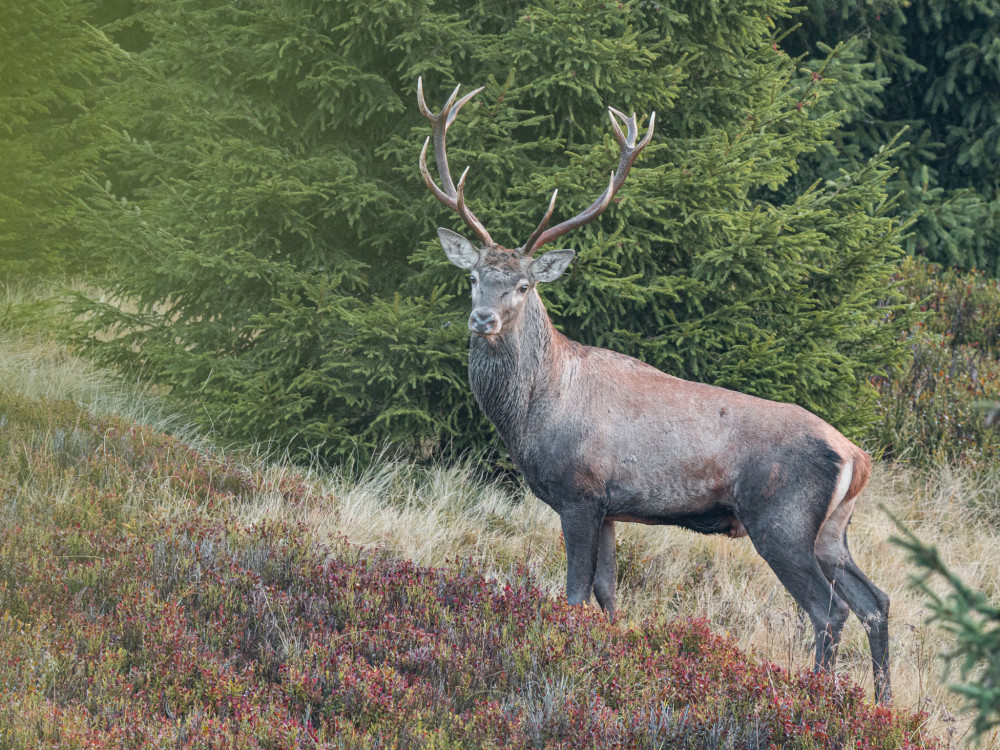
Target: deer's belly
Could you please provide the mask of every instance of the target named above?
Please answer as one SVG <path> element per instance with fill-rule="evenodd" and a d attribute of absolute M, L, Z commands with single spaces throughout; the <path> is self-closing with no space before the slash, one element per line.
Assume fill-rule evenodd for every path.
<path fill-rule="evenodd" d="M 680 472 L 640 477 L 636 475 L 612 479 L 605 484 L 605 516 L 608 520 L 679 526 L 702 533 L 741 536 L 746 533 L 734 513 L 734 495 L 731 483 L 718 472 Z"/>
<path fill-rule="evenodd" d="M 628 513 L 609 514 L 605 516 L 606 520 L 625 522 L 634 522 L 655 525 L 669 525 L 682 527 L 699 533 L 710 534 L 724 534 L 732 538 L 746 536 L 747 532 L 740 521 L 727 509 L 720 509 L 697 513 L 682 513 L 663 515 L 634 514 Z"/>

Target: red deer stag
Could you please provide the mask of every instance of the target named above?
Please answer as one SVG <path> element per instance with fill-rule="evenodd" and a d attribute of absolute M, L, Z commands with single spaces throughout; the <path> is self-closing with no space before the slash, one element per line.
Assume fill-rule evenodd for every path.
<path fill-rule="evenodd" d="M 457 87 L 437 116 L 428 109 L 418 79 L 418 104 L 433 127 L 434 152 L 442 187 L 431 178 L 426 163 L 428 137 L 418 163 L 427 186 L 439 200 L 457 212 L 480 239 L 481 247 L 443 227 L 437 232 L 450 262 L 470 272 L 471 293 L 469 379 L 476 400 L 495 426 L 533 492 L 559 514 L 567 553 L 566 593 L 570 604 L 588 603 L 592 592 L 609 617 L 614 615 L 616 588 L 615 521 L 678 525 L 699 532 L 748 537 L 794 599 L 810 616 L 816 636 L 815 669 L 831 669 L 849 609 L 854 611 L 868 631 L 878 701 L 889 701 L 888 599 L 855 564 L 845 536 L 857 496 L 866 483 L 872 466 L 868 455 L 830 425 L 803 408 L 675 378 L 629 356 L 571 341 L 554 329 L 535 287 L 559 279 L 575 255 L 573 250 L 560 248 L 533 258 L 537 249 L 600 215 L 623 184 L 635 159 L 652 138 L 655 114 L 651 115 L 647 134 L 637 145 L 637 120 L 610 108 L 611 123 L 621 151 L 618 166 L 603 194 L 581 214 L 546 230 L 554 208 L 555 193 L 539 225 L 521 248 L 510 250 L 497 245 L 466 203 L 464 193 L 466 168 L 456 186 L 449 172 L 445 134 L 461 109 L 481 88 L 457 100 Z"/>

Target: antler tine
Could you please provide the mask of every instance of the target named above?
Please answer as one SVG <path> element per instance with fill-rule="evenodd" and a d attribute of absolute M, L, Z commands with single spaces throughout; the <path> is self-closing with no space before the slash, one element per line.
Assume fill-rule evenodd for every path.
<path fill-rule="evenodd" d="M 417 88 L 418 106 L 422 114 L 429 120 L 433 120 L 434 116 L 433 114 L 427 106 L 424 98 L 422 86 L 422 77 L 418 77 Z"/>
<path fill-rule="evenodd" d="M 465 180 L 470 168 L 471 167 L 466 167 L 459 179 L 456 189 L 456 206 L 459 213 L 461 215 L 465 218 L 468 211 L 467 207 L 465 203 L 464 190 Z"/>
<path fill-rule="evenodd" d="M 638 130 L 635 115 L 629 118 L 622 113 L 609 107 L 609 113 L 616 139 L 620 148 L 620 157 L 617 169 L 613 172 L 607 189 L 586 209 L 575 217 L 544 231 L 553 208 L 555 195 L 550 205 L 548 211 L 539 226 L 520 250 L 526 256 L 532 255 L 537 249 L 574 228 L 587 224 L 602 213 L 623 184 L 635 160 L 652 138 L 655 124 L 655 111 L 651 114 L 646 136 L 636 145 Z M 627 133 L 623 133 L 614 115 L 619 116 L 626 124 Z"/>
<path fill-rule="evenodd" d="M 476 95 L 485 89 L 485 85 L 476 89 L 462 97 L 450 111 L 446 123 L 445 129 L 451 126 L 459 111 L 464 105 Z M 456 88 L 455 92 L 457 93 L 458 89 Z"/>
<path fill-rule="evenodd" d="M 623 146 L 634 147 L 637 134 L 637 128 L 636 117 L 634 111 L 631 117 L 627 117 L 621 112 L 611 107 L 608 107 L 610 119 L 618 142 L 621 148 Z M 623 134 L 615 116 L 619 117 L 626 123 L 627 129 L 627 137 Z"/>
<path fill-rule="evenodd" d="M 456 102 L 455 100 L 460 90 L 460 85 L 455 88 L 440 112 L 436 116 L 427 106 L 423 94 L 422 77 L 418 77 L 417 89 L 419 110 L 431 122 L 435 148 L 435 159 L 443 190 L 435 184 L 429 173 L 426 163 L 426 156 L 430 137 L 426 140 L 421 153 L 419 167 L 426 184 L 437 199 L 457 212 L 476 233 L 485 246 L 492 245 L 493 241 L 485 227 L 475 216 L 465 203 L 464 196 L 464 182 L 468 167 L 463 174 L 457 188 L 451 176 L 446 151 L 446 133 L 461 108 L 473 97 L 486 87 L 481 87 L 467 94 Z"/>
<path fill-rule="evenodd" d="M 555 189 L 552 195 L 548 208 L 541 221 L 523 246 L 522 251 L 526 248 L 531 248 L 534 243 L 546 228 L 553 212 L 556 199 L 559 189 Z"/>
<path fill-rule="evenodd" d="M 651 140 L 655 126 L 655 111 L 652 111 L 650 117 L 649 124 L 647 129 L 647 133 L 639 143 L 637 148 L 644 149 Z"/>
<path fill-rule="evenodd" d="M 420 155 L 419 166 L 422 177 L 434 196 L 440 201 L 451 207 L 452 198 L 448 195 L 433 181 L 426 164 L 426 157 L 428 146 L 431 138 L 427 136 Z"/>

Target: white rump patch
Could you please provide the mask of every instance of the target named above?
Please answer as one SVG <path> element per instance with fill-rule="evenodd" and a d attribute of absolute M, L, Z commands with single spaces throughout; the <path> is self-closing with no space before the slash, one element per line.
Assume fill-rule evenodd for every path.
<path fill-rule="evenodd" d="M 840 475 L 834 495 L 831 511 L 845 498 L 851 483 L 853 476 L 853 461 L 844 466 Z"/>
<path fill-rule="evenodd" d="M 853 461 L 844 465 L 839 476 L 833 496 L 828 507 L 824 523 L 831 517 L 840 506 L 846 495 L 853 477 Z"/>
<path fill-rule="evenodd" d="M 814 544 L 817 555 L 828 560 L 839 562 L 839 556 L 845 554 L 842 543 L 843 536 L 853 511 L 854 503 L 853 499 L 844 504 L 844 500 L 849 489 L 853 476 L 853 461 L 844 466 L 839 477 L 828 511 Z"/>

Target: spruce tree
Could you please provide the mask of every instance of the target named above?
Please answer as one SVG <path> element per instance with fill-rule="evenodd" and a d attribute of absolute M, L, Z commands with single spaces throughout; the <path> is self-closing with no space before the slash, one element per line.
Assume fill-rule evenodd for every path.
<path fill-rule="evenodd" d="M 943 263 L 1000 274 L 1000 197 L 997 193 L 1000 144 L 1000 72 L 995 58 L 1000 39 L 1000 3 L 996 0 L 875 0 L 861 4 L 853 0 L 810 0 L 806 11 L 794 19 L 802 24 L 789 39 L 789 49 L 795 54 L 822 58 L 830 48 L 843 43 L 841 62 L 831 74 L 841 79 L 841 89 L 852 94 L 846 109 L 850 114 L 831 146 L 819 152 L 822 158 L 811 160 L 807 167 L 828 177 L 855 166 L 904 127 L 911 146 L 898 156 L 899 173 L 889 182 L 889 191 L 902 193 L 897 214 L 916 220 L 904 243 L 907 250 Z"/>
<path fill-rule="evenodd" d="M 106 134 L 95 86 L 110 66 L 112 49 L 105 36 L 87 22 L 91 4 L 77 0 L 40 0 L 28 3 L 4 3 L 0 27 L 0 48 L 4 57 L 0 63 L 0 277 L 79 270 L 100 260 L 80 231 L 81 201 L 91 183 L 100 180 L 100 149 Z"/>
<path fill-rule="evenodd" d="M 311 0 L 230 3 L 184 0 L 146 6 L 139 17 L 152 42 L 127 62 L 111 92 L 128 134 L 110 155 L 117 174 L 99 207 L 100 237 L 124 258 L 109 302 L 80 298 L 81 338 L 107 361 L 142 372 L 199 405 L 198 414 L 229 435 L 267 439 L 333 460 L 361 456 L 388 442 L 420 455 L 484 445 L 492 435 L 471 399 L 465 375 L 467 302 L 464 277 L 447 264 L 433 229 L 464 227 L 426 191 L 415 164 L 428 127 L 414 104 L 416 77 L 423 76 L 429 103 L 444 99 L 456 83 L 487 86 L 448 133 L 452 169 L 471 165 L 466 196 L 498 242 L 517 247 L 537 223 L 553 187 L 560 189 L 559 217 L 575 214 L 601 192 L 617 155 L 605 107 L 658 115 L 657 133 L 616 202 L 599 220 L 566 239 L 580 254 L 569 276 L 544 292 L 555 323 L 575 339 L 633 354 L 679 376 L 802 404 L 856 436 L 870 419 L 869 375 L 903 357 L 898 343 L 907 315 L 888 316 L 896 298 L 887 283 L 901 240 L 884 187 L 891 174 L 890 148 L 782 200 L 774 198 L 808 156 L 828 142 L 842 116 L 836 106 L 809 114 L 838 90 L 836 81 L 803 75 L 779 44 L 774 25 L 790 13 L 785 2 L 646 2 L 454 3 L 419 0 L 332 4 Z"/>

